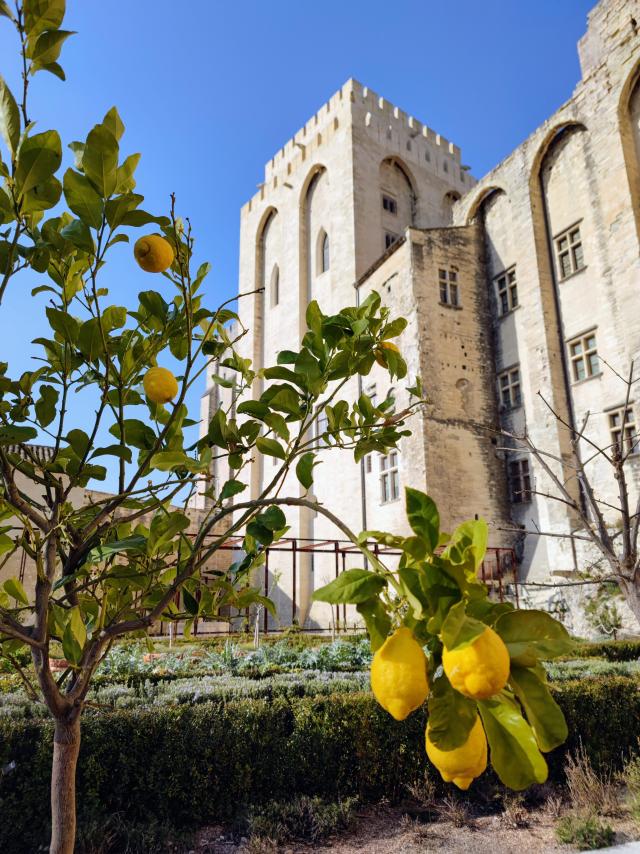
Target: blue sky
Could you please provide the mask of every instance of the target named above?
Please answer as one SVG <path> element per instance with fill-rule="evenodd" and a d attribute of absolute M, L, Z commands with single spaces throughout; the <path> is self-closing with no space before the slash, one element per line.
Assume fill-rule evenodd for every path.
<path fill-rule="evenodd" d="M 79 31 L 65 46 L 62 57 L 68 83 L 42 73 L 33 81 L 30 111 L 40 130 L 55 126 L 65 142 L 82 138 L 114 103 L 128 128 L 121 144 L 126 152 L 142 151 L 137 190 L 147 196 L 146 209 L 164 213 L 171 190 L 177 193 L 179 210 L 190 217 L 196 234 L 198 258 L 214 264 L 207 291 L 212 306 L 236 293 L 239 210 L 262 179 L 264 164 L 349 77 L 355 77 L 459 145 L 477 178 L 491 169 L 569 97 L 579 77 L 576 43 L 586 28 L 586 15 L 594 0 L 483 0 L 404 0 L 391 4 L 377 0 L 327 0 L 317 5 L 283 0 L 224 3 L 214 0 L 191 0 L 183 4 L 161 0 L 69 0 L 65 28 Z M 43 333 L 43 301 L 30 298 L 30 287 L 42 281 L 15 281 L 0 314 L 1 358 L 9 359 L 14 370 L 27 368 L 31 338 Z M 120 245 L 108 277 L 114 301 L 133 302 L 131 294 L 157 284 L 131 266 L 128 246 Z M 6 19 L 0 18 L 0 72 L 13 87 L 17 82 L 16 36 Z M 189 401 L 196 413 L 198 392 Z"/>

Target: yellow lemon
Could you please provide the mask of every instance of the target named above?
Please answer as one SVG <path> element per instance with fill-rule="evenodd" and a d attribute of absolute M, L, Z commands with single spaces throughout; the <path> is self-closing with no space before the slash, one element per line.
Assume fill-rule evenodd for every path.
<path fill-rule="evenodd" d="M 176 379 L 172 372 L 165 368 L 159 367 L 152 367 L 146 373 L 143 380 L 144 389 L 147 396 L 152 402 L 160 404 L 170 402 L 178 393 L 178 384 Z"/>
<path fill-rule="evenodd" d="M 384 357 L 382 351 L 387 350 L 392 351 L 398 354 L 400 353 L 399 349 L 395 343 L 388 341 L 383 341 L 375 348 L 374 352 L 374 356 L 377 363 L 382 367 L 386 367 L 386 362 L 384 361 Z"/>
<path fill-rule="evenodd" d="M 162 272 L 169 268 L 173 262 L 174 258 L 174 250 L 168 241 L 160 235 L 152 234 L 139 238 L 134 245 L 134 255 L 140 267 L 147 272 L 156 273 Z"/>
<path fill-rule="evenodd" d="M 413 711 L 423 704 L 429 692 L 426 670 L 426 658 L 421 646 L 414 638 L 410 629 L 403 627 L 396 630 L 374 654 L 371 669 L 371 687 L 379 704 L 397 720 L 403 720 Z"/>
<path fill-rule="evenodd" d="M 500 692 L 504 687 L 509 677 L 510 667 L 509 653 L 503 641 L 493 629 L 487 627 L 472 643 L 467 646 L 449 651 L 445 647 L 442 657 L 443 668 L 453 688 L 468 697 L 479 700 L 488 698 Z"/>
<path fill-rule="evenodd" d="M 487 765 L 487 742 L 483 727 L 478 716 L 465 743 L 458 747 L 447 751 L 439 749 L 430 740 L 428 725 L 425 736 L 427 756 L 440 773 L 445 782 L 452 782 L 459 788 L 464 790 L 468 789 L 473 779 L 483 773 Z"/>

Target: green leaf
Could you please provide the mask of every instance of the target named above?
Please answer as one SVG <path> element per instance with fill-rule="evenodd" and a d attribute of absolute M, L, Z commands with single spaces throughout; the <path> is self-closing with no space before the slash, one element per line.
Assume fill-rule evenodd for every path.
<path fill-rule="evenodd" d="M 70 242 L 77 248 L 86 252 L 91 255 L 95 253 L 95 245 L 89 228 L 82 220 L 74 219 L 62 228 L 60 232 L 61 237 Z"/>
<path fill-rule="evenodd" d="M 256 518 L 259 523 L 270 531 L 275 532 L 282 530 L 286 525 L 286 517 L 282 510 L 277 505 L 271 505 L 265 512 L 258 514 Z"/>
<path fill-rule="evenodd" d="M 15 18 L 10 8 L 5 0 L 0 0 L 0 16 L 8 17 L 11 21 L 15 21 Z"/>
<path fill-rule="evenodd" d="M 29 605 L 29 601 L 23 586 L 18 578 L 13 577 L 4 582 L 3 587 L 7 594 L 21 604 L 27 606 Z"/>
<path fill-rule="evenodd" d="M 522 716 L 516 703 L 511 696 L 503 692 L 498 697 L 480 701 L 478 705 L 490 747 L 491 764 L 502 782 L 510 788 L 519 791 L 537 783 L 544 783 L 548 775 L 547 763 L 538 748 L 532 729 Z"/>
<path fill-rule="evenodd" d="M 65 13 L 65 0 L 24 0 L 23 6 L 25 30 L 31 39 L 43 31 L 51 29 L 58 29 L 62 23 Z"/>
<path fill-rule="evenodd" d="M 90 440 L 88 435 L 80 429 L 76 428 L 69 431 L 66 437 L 66 440 L 76 456 L 80 459 L 84 458 L 88 451 L 90 446 Z"/>
<path fill-rule="evenodd" d="M 375 597 L 356 604 L 356 610 L 363 616 L 369 637 L 370 641 L 371 651 L 374 652 L 381 647 L 389 635 L 391 628 L 391 621 L 379 597 Z"/>
<path fill-rule="evenodd" d="M 439 514 L 434 501 L 427 495 L 418 490 L 407 487 L 405 490 L 407 518 L 414 533 L 424 541 L 427 545 L 429 553 L 432 553 L 438 544 L 439 536 Z"/>
<path fill-rule="evenodd" d="M 468 616 L 466 612 L 466 602 L 462 600 L 451 607 L 442 625 L 441 632 L 441 638 L 447 650 L 462 648 L 469 645 L 486 630 L 487 626 L 480 621 Z"/>
<path fill-rule="evenodd" d="M 151 522 L 149 538 L 147 542 L 147 554 L 154 555 L 174 540 L 176 536 L 188 528 L 190 523 L 188 518 L 180 512 L 175 512 L 167 513 L 163 511 L 158 511 Z"/>
<path fill-rule="evenodd" d="M 183 468 L 190 465 L 193 462 L 184 451 L 163 451 L 155 454 L 151 457 L 150 464 L 151 467 L 161 471 L 170 471 L 177 468 Z"/>
<path fill-rule="evenodd" d="M 126 462 L 131 463 L 132 459 L 132 452 L 129 447 L 121 445 L 110 445 L 105 447 L 97 448 L 91 455 L 91 459 L 101 456 L 109 455 L 118 457 Z"/>
<path fill-rule="evenodd" d="M 112 106 L 106 114 L 101 125 L 109 130 L 117 141 L 119 141 L 124 133 L 125 127 L 115 106 Z"/>
<path fill-rule="evenodd" d="M 83 649 L 87 639 L 87 634 L 80 610 L 79 606 L 74 606 L 69 613 L 69 618 L 66 624 L 62 639 L 62 643 L 63 651 L 67 660 L 72 664 L 76 665 L 80 663 L 82 656 Z"/>
<path fill-rule="evenodd" d="M 285 452 L 280 443 L 273 439 L 262 437 L 258 437 L 256 441 L 256 445 L 259 451 L 263 454 L 285 460 L 286 456 Z"/>
<path fill-rule="evenodd" d="M 109 198 L 115 191 L 117 184 L 117 171 L 119 147 L 116 139 L 109 129 L 101 125 L 96 125 L 90 132 L 87 139 L 82 159 L 83 168 L 87 177 L 103 198 Z"/>
<path fill-rule="evenodd" d="M 125 214 L 122 219 L 121 225 L 136 227 L 141 227 L 153 223 L 157 224 L 162 227 L 166 227 L 170 224 L 170 220 L 164 216 L 155 216 L 145 211 L 139 210 L 133 210 Z"/>
<path fill-rule="evenodd" d="M 64 173 L 63 184 L 65 198 L 69 207 L 87 226 L 98 229 L 102 222 L 103 204 L 102 200 L 89 181 L 84 175 L 70 168 Z"/>
<path fill-rule="evenodd" d="M 53 176 L 39 183 L 28 192 L 23 195 L 21 208 L 23 213 L 35 213 L 49 209 L 55 206 L 58 202 L 62 193 L 62 184 Z"/>
<path fill-rule="evenodd" d="M 182 597 L 184 606 L 186 611 L 194 616 L 198 614 L 199 607 L 196 599 L 186 588 L 182 588 Z"/>
<path fill-rule="evenodd" d="M 156 440 L 156 436 L 152 428 L 147 424 L 137 419 L 126 419 L 123 421 L 125 434 L 124 443 L 141 450 L 149 450 L 153 447 Z M 116 423 L 109 428 L 110 433 L 120 440 L 120 426 Z"/>
<path fill-rule="evenodd" d="M 56 418 L 56 407 L 59 396 L 58 390 L 52 386 L 45 384 L 40 386 L 40 396 L 35 405 L 36 417 L 40 426 L 44 428 L 48 426 Z"/>
<path fill-rule="evenodd" d="M 247 487 L 247 485 L 237 480 L 228 480 L 223 486 L 219 496 L 220 500 L 225 500 L 234 496 L 244 491 Z"/>
<path fill-rule="evenodd" d="M 39 68 L 43 68 L 57 62 L 61 52 L 63 44 L 67 38 L 75 33 L 75 31 L 52 30 L 43 32 L 39 35 L 31 52 L 31 56 L 33 63 L 31 73 L 35 73 Z"/>
<path fill-rule="evenodd" d="M 452 750 L 464 744 L 468 738 L 469 734 L 477 719 L 478 712 L 476 702 L 467 698 L 453 689 L 446 675 L 442 673 L 433 680 L 428 705 L 429 716 L 428 721 L 430 741 L 441 750 Z"/>
<path fill-rule="evenodd" d="M 112 229 L 116 228 L 122 223 L 123 219 L 127 213 L 135 209 L 145 198 L 141 195 L 130 193 L 124 193 L 108 201 L 105 206 L 105 213 L 107 221 Z"/>
<path fill-rule="evenodd" d="M 127 157 L 117 170 L 117 180 L 116 193 L 127 193 L 132 191 L 135 187 L 136 183 L 133 177 L 141 156 L 138 152 Z"/>
<path fill-rule="evenodd" d="M 100 322 L 98 318 L 92 318 L 81 325 L 78 337 L 78 347 L 82 354 L 90 361 L 97 361 L 104 353 L 103 336 L 100 327 Z"/>
<path fill-rule="evenodd" d="M 544 670 L 541 674 L 534 669 L 512 666 L 510 676 L 510 683 L 517 697 L 522 704 L 540 749 L 544 752 L 553 750 L 565 741 L 568 735 L 568 728 L 563 714 L 560 708 L 553 698 L 544 680 Z"/>
<path fill-rule="evenodd" d="M 376 597 L 387 584 L 386 580 L 380 576 L 368 570 L 355 568 L 344 571 L 333 581 L 315 591 L 312 596 L 312 600 L 327 602 L 334 604 L 348 603 L 359 604 Z"/>
<path fill-rule="evenodd" d="M 53 307 L 47 307 L 46 312 L 47 318 L 52 329 L 62 337 L 66 341 L 71 344 L 75 344 L 77 340 L 80 326 L 79 321 L 67 312 Z"/>
<path fill-rule="evenodd" d="M 19 110 L 16 102 L 9 88 L 3 78 L 0 75 L 0 132 L 11 154 L 15 155 L 18 147 L 21 130 Z"/>
<path fill-rule="evenodd" d="M 62 157 L 60 138 L 57 132 L 52 130 L 24 138 L 18 152 L 15 180 L 18 191 L 20 195 L 26 194 L 37 186 L 48 182 L 60 166 Z"/>
<path fill-rule="evenodd" d="M 133 535 L 128 537 L 102 544 L 96 547 L 89 552 L 86 560 L 90 563 L 96 563 L 105 561 L 108 558 L 115 554 L 133 552 L 142 553 L 146 551 L 146 538 L 141 535 Z"/>
<path fill-rule="evenodd" d="M 14 425 L 4 426 L 0 426 L 0 445 L 8 445 L 28 442 L 37 437 L 37 430 L 31 427 Z"/>
<path fill-rule="evenodd" d="M 309 489 L 313 483 L 313 467 L 319 463 L 316 461 L 315 454 L 311 452 L 307 452 L 301 456 L 296 466 L 296 475 L 300 483 L 305 489 Z"/>
<path fill-rule="evenodd" d="M 426 586 L 427 579 L 425 571 L 423 567 L 402 567 L 398 570 L 398 574 L 403 590 L 404 594 L 413 612 L 413 617 L 417 620 L 423 619 L 425 612 L 429 607 L 429 598 Z"/>
<path fill-rule="evenodd" d="M 31 70 L 41 70 L 46 71 L 52 74 L 60 79 L 60 80 L 65 81 L 66 77 L 65 73 L 62 67 L 56 62 L 45 64 L 38 64 L 33 66 Z"/>
<path fill-rule="evenodd" d="M 482 519 L 466 521 L 458 526 L 452 535 L 450 543 L 445 552 L 451 563 L 467 566 L 476 574 L 485 557 L 488 540 L 488 527 L 486 522 Z"/>
<path fill-rule="evenodd" d="M 574 648 L 574 643 L 564 626 L 544 611 L 532 610 L 517 610 L 502 615 L 495 624 L 495 629 L 507 646 L 512 662 L 524 666 L 532 666 L 540 659 L 546 660 L 570 653 Z"/>

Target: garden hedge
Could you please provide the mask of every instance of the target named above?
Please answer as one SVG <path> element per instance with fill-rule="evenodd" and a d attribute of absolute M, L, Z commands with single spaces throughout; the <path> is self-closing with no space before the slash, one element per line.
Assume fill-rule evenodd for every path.
<path fill-rule="evenodd" d="M 423 745 L 425 717 L 421 710 L 398 724 L 367 693 L 295 699 L 245 700 L 142 711 L 125 711 L 85 715 L 78 778 L 79 825 L 107 821 L 115 812 L 133 824 L 168 822 L 180 828 L 233 819 L 245 806 L 300 793 L 335 798 L 354 794 L 365 800 L 397 797 L 427 766 Z M 0 850 L 5 854 L 31 854 L 47 839 L 52 726 L 48 721 L 0 720 Z M 617 767 L 636 746 L 640 731 L 640 693 L 636 681 L 623 676 L 562 684 L 553 690 L 567 716 L 571 737 L 566 749 L 575 748 L 581 741 L 596 764 Z M 552 776 L 562 775 L 562 751 L 551 757 Z"/>
<path fill-rule="evenodd" d="M 582 642 L 576 646 L 576 652 L 574 657 L 588 657 L 603 658 L 610 661 L 634 661 L 640 659 L 640 639 L 627 639 L 625 640 L 610 640 L 598 642 Z"/>

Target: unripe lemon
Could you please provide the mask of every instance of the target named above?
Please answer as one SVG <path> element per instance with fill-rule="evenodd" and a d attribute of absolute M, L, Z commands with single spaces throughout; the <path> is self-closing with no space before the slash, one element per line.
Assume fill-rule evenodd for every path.
<path fill-rule="evenodd" d="M 468 789 L 473 779 L 483 773 L 487 765 L 487 742 L 483 727 L 478 716 L 465 743 L 458 747 L 447 751 L 439 749 L 430 740 L 428 725 L 425 736 L 427 756 L 440 773 L 445 782 L 452 782 L 459 788 L 463 790 Z"/>
<path fill-rule="evenodd" d="M 371 667 L 371 687 L 379 704 L 397 720 L 403 720 L 413 711 L 423 704 L 429 692 L 426 670 L 426 657 L 420 645 L 414 638 L 410 629 L 403 627 L 396 630 L 375 653 Z"/>
<path fill-rule="evenodd" d="M 500 692 L 504 687 L 508 679 L 510 670 L 510 660 L 508 651 L 503 641 L 493 629 L 487 627 L 472 643 L 462 648 L 449 651 L 445 647 L 442 657 L 443 668 L 453 688 L 466 696 L 477 700 L 486 699 Z"/>
<path fill-rule="evenodd" d="M 172 372 L 165 368 L 159 367 L 152 367 L 146 373 L 143 380 L 144 389 L 148 399 L 155 403 L 161 404 L 166 403 L 173 399 L 178 393 L 178 384 L 176 379 Z"/>
<path fill-rule="evenodd" d="M 395 343 L 388 341 L 383 341 L 374 349 L 374 356 L 377 363 L 382 367 L 386 367 L 385 361 L 381 351 L 387 350 L 392 351 L 398 354 L 400 353 L 399 349 Z"/>
<path fill-rule="evenodd" d="M 169 268 L 173 262 L 174 258 L 174 250 L 168 241 L 160 235 L 152 234 L 139 238 L 134 245 L 134 255 L 140 267 L 147 272 L 156 273 L 162 272 Z"/>

